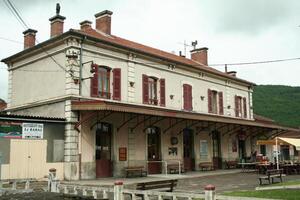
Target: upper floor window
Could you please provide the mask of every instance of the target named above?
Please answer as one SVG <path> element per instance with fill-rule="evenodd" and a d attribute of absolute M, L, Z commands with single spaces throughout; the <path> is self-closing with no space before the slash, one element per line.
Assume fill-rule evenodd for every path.
<path fill-rule="evenodd" d="M 120 68 L 116 68 L 112 69 L 106 66 L 100 66 L 96 64 L 94 64 L 90 67 L 92 67 L 91 71 L 94 73 L 92 78 L 91 79 L 91 96 L 94 97 L 98 97 L 108 99 L 110 99 L 112 95 L 111 94 L 111 85 L 113 85 L 113 99 L 116 100 L 120 100 L 121 98 L 121 70 Z M 113 76 L 113 83 L 111 83 L 111 73 Z"/>
<path fill-rule="evenodd" d="M 193 110 L 192 91 L 192 86 L 188 84 L 183 84 L 183 109 L 186 110 L 191 111 Z"/>
<path fill-rule="evenodd" d="M 223 92 L 220 92 L 213 90 L 208 89 L 208 112 L 210 113 L 223 115 L 224 114 L 223 99 Z"/>
<path fill-rule="evenodd" d="M 159 101 L 161 106 L 165 106 L 165 79 L 159 79 L 155 77 L 144 75 L 146 74 L 143 74 L 142 79 L 143 84 L 142 88 L 143 90 L 143 103 L 146 104 L 158 105 Z M 160 95 L 158 95 L 158 87 L 159 89 Z M 160 96 L 160 99 L 157 97 Z M 159 84 L 159 88 L 158 86 Z"/>
<path fill-rule="evenodd" d="M 243 97 L 235 95 L 235 113 L 236 117 L 240 117 L 247 118 L 247 104 L 246 97 Z"/>
<path fill-rule="evenodd" d="M 99 67 L 98 70 L 98 91 L 99 97 L 110 99 L 110 75 L 111 69 L 106 67 Z"/>
<path fill-rule="evenodd" d="M 149 103 L 152 104 L 157 105 L 158 101 L 157 94 L 157 79 L 154 77 L 148 77 L 148 86 L 149 92 L 148 90 L 149 98 Z"/>

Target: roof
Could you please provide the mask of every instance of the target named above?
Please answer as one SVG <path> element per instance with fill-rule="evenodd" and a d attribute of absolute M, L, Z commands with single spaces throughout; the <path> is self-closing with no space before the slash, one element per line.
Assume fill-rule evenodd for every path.
<path fill-rule="evenodd" d="M 84 100 L 80 101 L 76 100 L 77 101 L 72 101 L 72 110 L 82 111 L 91 110 L 102 110 L 120 112 L 132 113 L 157 116 L 161 116 L 173 118 L 179 118 L 183 119 L 204 121 L 231 124 L 235 124 L 249 126 L 267 128 L 274 129 L 278 129 L 287 131 L 300 132 L 300 130 L 292 128 L 280 126 L 276 124 L 265 123 L 247 119 L 229 117 L 225 116 L 210 114 L 199 113 L 186 111 L 173 110 L 165 108 L 149 106 L 147 105 L 141 105 L 125 103 L 108 101 L 98 100 Z"/>
<path fill-rule="evenodd" d="M 223 77 L 243 83 L 249 85 L 255 85 L 254 83 L 244 80 L 228 74 L 215 69 L 193 60 L 157 49 L 122 38 L 117 36 L 105 34 L 94 29 L 90 28 L 85 30 L 78 30 L 72 29 L 56 37 L 50 38 L 50 39 L 38 44 L 33 47 L 26 49 L 16 54 L 2 60 L 0 61 L 6 63 L 25 54 L 38 49 L 51 43 L 55 41 L 60 40 L 70 35 L 75 35 L 80 37 L 84 36 L 88 39 L 114 46 L 131 50 L 131 51 L 152 56 L 157 58 L 162 59 L 175 64 L 179 64 L 187 66 Z"/>
<path fill-rule="evenodd" d="M 48 122 L 64 122 L 67 120 L 64 118 L 52 117 L 38 116 L 22 115 L 12 114 L 0 113 L 0 121 L 3 120 L 21 121 L 31 121 Z"/>
<path fill-rule="evenodd" d="M 266 123 L 274 123 L 275 125 L 275 121 L 273 119 L 265 117 L 260 115 L 254 114 L 254 118 L 256 121 L 260 121 Z"/>
<path fill-rule="evenodd" d="M 91 28 L 90 29 L 80 30 L 76 30 L 70 29 L 73 31 L 92 37 L 96 39 L 103 40 L 112 44 L 119 45 L 126 48 L 139 52 L 164 59 L 173 62 L 189 66 L 217 75 L 231 79 L 251 85 L 255 85 L 254 83 L 235 77 L 228 74 L 215 69 L 193 60 L 164 51 L 148 46 L 128 40 L 114 35 L 107 35 L 101 32 Z"/>

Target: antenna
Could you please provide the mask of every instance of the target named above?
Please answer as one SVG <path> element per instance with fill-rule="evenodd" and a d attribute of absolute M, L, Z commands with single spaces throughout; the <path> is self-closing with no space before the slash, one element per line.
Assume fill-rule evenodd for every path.
<path fill-rule="evenodd" d="M 192 40 L 191 45 L 192 45 L 195 50 L 198 43 L 197 40 L 193 41 Z"/>

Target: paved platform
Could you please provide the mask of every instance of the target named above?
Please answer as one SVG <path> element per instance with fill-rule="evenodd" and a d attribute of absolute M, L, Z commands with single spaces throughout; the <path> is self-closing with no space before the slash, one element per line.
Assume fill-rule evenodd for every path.
<path fill-rule="evenodd" d="M 113 177 L 109 178 L 103 178 L 90 180 L 70 181 L 64 181 L 61 183 L 75 184 L 82 185 L 97 186 L 95 185 L 102 186 L 113 186 L 115 181 L 122 181 L 124 185 L 132 185 L 137 183 L 146 182 L 156 181 L 160 180 L 177 179 L 179 180 L 184 179 L 190 179 L 204 177 L 220 175 L 241 173 L 241 169 L 232 169 L 230 170 L 225 170 L 205 171 L 189 172 L 181 174 L 167 174 L 169 175 L 161 174 L 149 175 L 146 177 L 126 178 L 117 178 Z"/>
<path fill-rule="evenodd" d="M 254 172 L 246 173 L 241 172 L 241 169 L 231 169 L 229 170 L 204 171 L 191 172 L 185 173 L 181 175 L 176 174 L 162 175 L 164 174 L 154 175 L 150 175 L 146 177 L 132 178 L 104 178 L 93 180 L 69 181 L 64 181 L 64 183 L 79 185 L 94 186 L 113 186 L 114 182 L 118 180 L 122 180 L 126 188 L 133 188 L 136 183 L 162 180 L 173 179 L 178 179 L 178 185 L 175 190 L 179 192 L 186 192 L 201 193 L 206 185 L 211 184 L 215 185 L 217 193 L 220 194 L 226 191 L 249 190 L 253 190 L 259 185 L 258 178 L 261 175 Z M 300 180 L 300 175 L 289 175 L 283 178 L 284 181 L 293 180 Z"/>

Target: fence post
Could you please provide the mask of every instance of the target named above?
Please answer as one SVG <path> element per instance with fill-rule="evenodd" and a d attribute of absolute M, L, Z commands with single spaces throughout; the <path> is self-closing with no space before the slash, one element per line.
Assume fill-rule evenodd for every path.
<path fill-rule="evenodd" d="M 51 192 L 55 192 L 55 193 L 59 192 L 58 189 L 58 181 L 56 175 L 56 170 L 55 168 L 51 168 L 50 170 L 49 168 L 48 184 L 48 191 Z"/>
<path fill-rule="evenodd" d="M 215 186 L 210 184 L 206 186 L 205 187 L 205 200 L 216 200 L 215 193 Z"/>
<path fill-rule="evenodd" d="M 121 181 L 116 181 L 114 184 L 114 200 L 123 200 L 123 182 Z"/>

